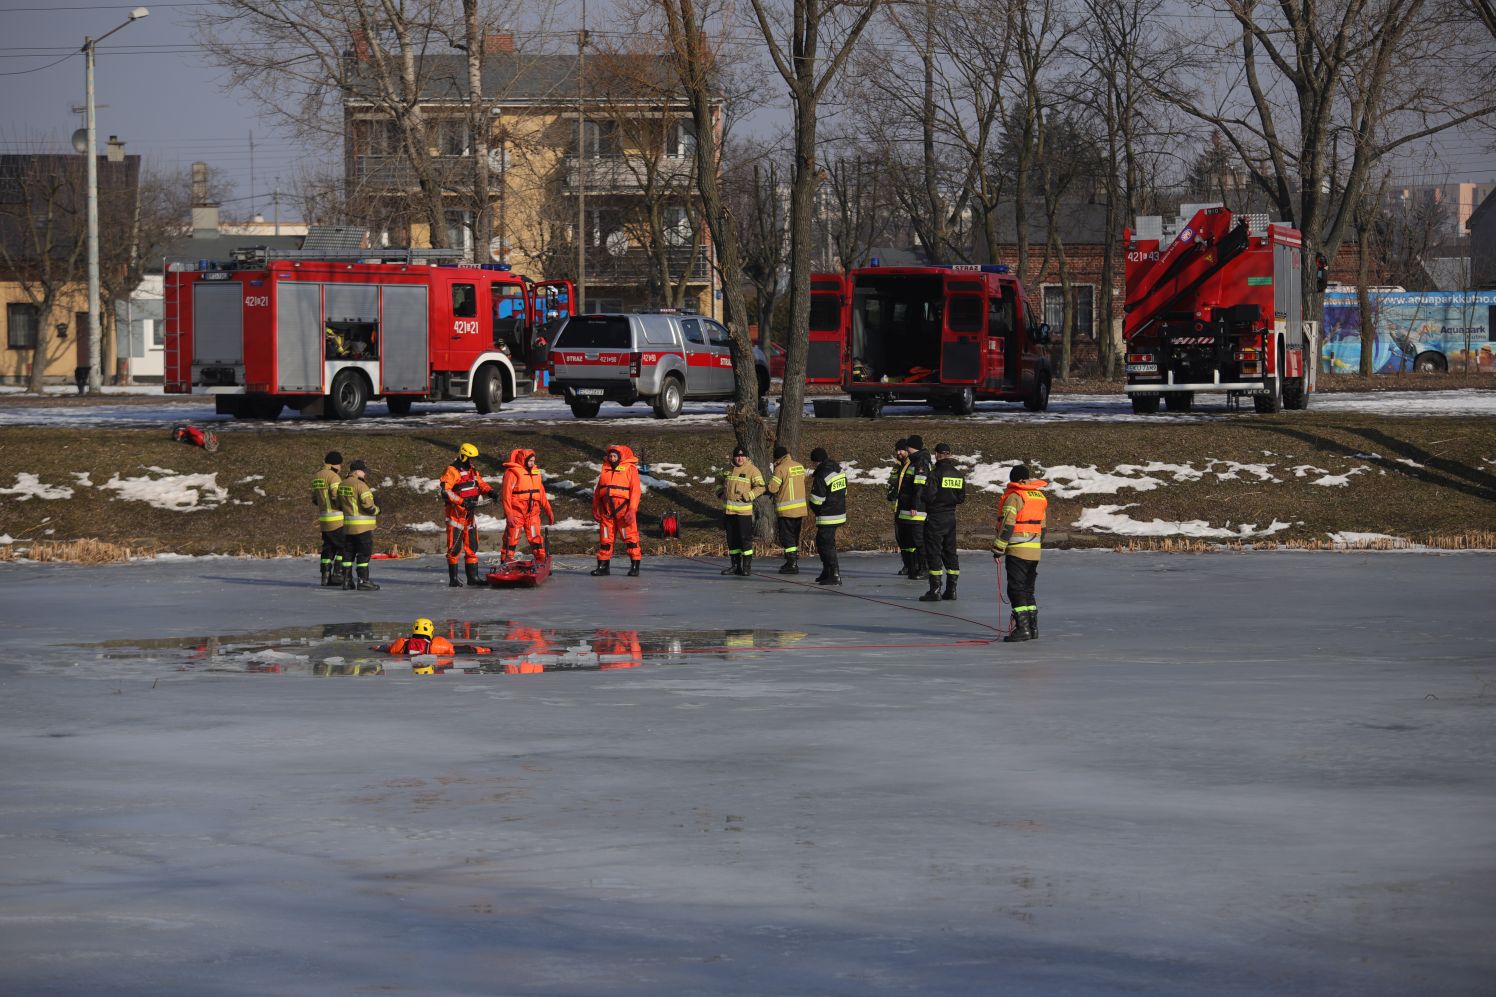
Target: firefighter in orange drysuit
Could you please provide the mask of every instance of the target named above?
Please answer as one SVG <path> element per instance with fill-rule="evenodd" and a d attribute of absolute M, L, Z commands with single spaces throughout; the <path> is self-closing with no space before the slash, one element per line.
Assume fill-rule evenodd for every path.
<path fill-rule="evenodd" d="M 555 516 L 543 483 L 535 451 L 516 447 L 505 464 L 500 493 L 506 517 L 506 526 L 501 557 L 505 563 L 513 559 L 521 532 L 525 534 L 536 562 L 546 559 L 547 554 L 542 527 L 542 513 L 548 523 L 554 524 Z"/>
<path fill-rule="evenodd" d="M 628 576 L 639 576 L 642 556 L 639 541 L 637 514 L 641 491 L 637 458 L 627 445 L 611 445 L 606 452 L 605 461 L 594 492 L 593 514 L 600 527 L 596 568 L 590 573 L 594 576 L 609 575 L 615 537 L 621 533 L 631 563 Z"/>
<path fill-rule="evenodd" d="M 474 586 L 481 583 L 477 573 L 479 539 L 478 535 L 476 506 L 481 496 L 493 494 L 493 488 L 483 478 L 473 463 L 479 452 L 476 446 L 465 442 L 459 449 L 458 458 L 441 474 L 440 483 L 445 501 L 446 533 L 447 543 L 446 554 L 449 572 L 449 587 L 461 587 L 462 583 L 457 576 L 457 566 L 460 554 L 465 558 L 467 583 Z"/>

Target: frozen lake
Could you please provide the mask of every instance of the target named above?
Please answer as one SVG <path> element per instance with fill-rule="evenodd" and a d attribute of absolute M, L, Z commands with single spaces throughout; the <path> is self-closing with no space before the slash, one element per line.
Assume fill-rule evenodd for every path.
<path fill-rule="evenodd" d="M 317 590 L 312 561 L 181 560 L 102 567 L 0 563 L 0 608 L 9 652 L 0 668 L 0 813 L 5 839 L 0 907 L 0 991 L 29 994 L 869 994 L 1489 994 L 1495 977 L 1496 647 L 1490 620 L 1496 558 L 1486 554 L 1255 553 L 1196 556 L 1053 552 L 1042 562 L 1040 643 L 993 644 L 995 584 L 990 558 L 968 554 L 960 602 L 921 605 L 890 557 L 845 557 L 842 593 L 769 574 L 720 579 L 717 562 L 647 559 L 643 578 L 590 579 L 577 558 L 538 591 L 447 590 L 439 559 L 376 563 L 377 594 Z M 458 661 L 488 672 L 420 676 L 367 650 L 422 616 L 497 653 Z"/>

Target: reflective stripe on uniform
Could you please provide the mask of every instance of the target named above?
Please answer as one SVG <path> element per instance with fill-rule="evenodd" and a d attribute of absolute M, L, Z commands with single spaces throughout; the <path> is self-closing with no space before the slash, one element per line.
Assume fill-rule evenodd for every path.
<path fill-rule="evenodd" d="M 846 523 L 847 519 L 845 514 L 830 516 L 826 516 L 816 515 L 816 526 L 842 525 Z"/>
<path fill-rule="evenodd" d="M 724 506 L 725 512 L 730 515 L 747 515 L 752 513 L 753 506 L 751 502 L 747 503 L 731 501 L 725 501 Z"/>

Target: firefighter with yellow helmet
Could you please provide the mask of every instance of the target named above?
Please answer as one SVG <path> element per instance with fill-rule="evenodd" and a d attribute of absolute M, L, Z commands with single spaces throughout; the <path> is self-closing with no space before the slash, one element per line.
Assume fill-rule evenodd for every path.
<path fill-rule="evenodd" d="M 459 556 L 465 560 L 467 585 L 477 585 L 481 583 L 477 573 L 479 540 L 476 507 L 482 495 L 493 495 L 494 490 L 483 478 L 473 462 L 480 452 L 473 443 L 463 443 L 459 448 L 457 457 L 441 475 L 440 484 L 445 502 L 446 536 L 446 553 L 450 587 L 462 587 L 457 575 Z"/>

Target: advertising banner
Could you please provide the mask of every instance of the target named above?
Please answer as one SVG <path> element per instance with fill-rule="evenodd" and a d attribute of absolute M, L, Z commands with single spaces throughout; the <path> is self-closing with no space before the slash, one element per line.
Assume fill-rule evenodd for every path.
<path fill-rule="evenodd" d="M 1372 366 L 1374 373 L 1393 373 L 1414 370 L 1415 364 L 1453 371 L 1496 372 L 1496 340 L 1496 291 L 1450 292 L 1373 292 L 1369 295 L 1376 331 Z M 1322 342 L 1321 371 L 1328 373 L 1359 373 L 1361 356 L 1360 309 L 1355 292 L 1325 294 L 1324 336 Z"/>

